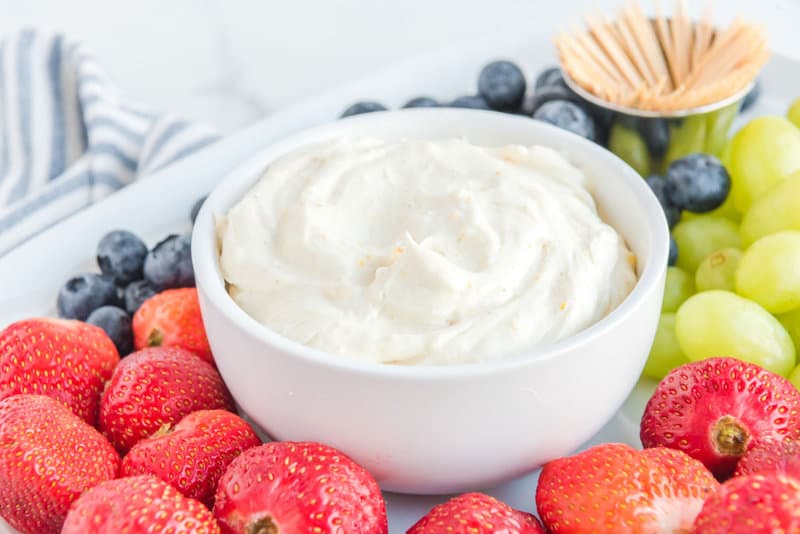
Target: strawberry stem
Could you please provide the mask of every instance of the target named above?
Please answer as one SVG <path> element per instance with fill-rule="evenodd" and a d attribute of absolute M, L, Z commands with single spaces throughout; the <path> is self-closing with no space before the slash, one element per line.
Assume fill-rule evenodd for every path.
<path fill-rule="evenodd" d="M 748 430 L 736 419 L 729 415 L 725 415 L 718 420 L 714 425 L 712 429 L 712 439 L 719 453 L 726 456 L 733 456 L 737 457 L 743 455 L 750 438 Z"/>
<path fill-rule="evenodd" d="M 156 329 L 152 329 L 149 334 L 146 341 L 147 345 L 152 347 L 155 346 L 160 346 L 163 342 L 163 334 L 160 330 Z"/>
<path fill-rule="evenodd" d="M 246 534 L 281 534 L 276 524 L 272 520 L 271 516 L 266 516 L 256 520 L 246 525 Z"/>

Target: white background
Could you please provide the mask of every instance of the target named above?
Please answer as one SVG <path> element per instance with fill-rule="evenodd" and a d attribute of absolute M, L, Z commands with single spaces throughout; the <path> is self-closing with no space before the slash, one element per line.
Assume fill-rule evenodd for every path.
<path fill-rule="evenodd" d="M 161 110 L 175 111 L 192 119 L 203 120 L 227 132 L 249 124 L 275 110 L 409 56 L 494 33 L 514 33 L 546 28 L 553 34 L 580 20 L 580 14 L 592 10 L 609 12 L 625 0 L 169 0 L 108 1 L 104 0 L 0 0 L 0 34 L 25 26 L 60 29 L 88 44 L 125 92 Z M 767 24 L 773 46 L 779 50 L 800 50 L 800 0 L 716 0 L 716 20 L 727 21 L 737 12 Z M 705 0 L 688 0 L 692 12 L 700 13 Z M 644 6 L 655 6 L 655 0 L 641 0 Z M 661 0 L 662 5 L 671 7 L 673 0 Z M 420 92 L 426 91 L 421 79 Z M 475 88 L 465 87 L 466 94 Z"/>

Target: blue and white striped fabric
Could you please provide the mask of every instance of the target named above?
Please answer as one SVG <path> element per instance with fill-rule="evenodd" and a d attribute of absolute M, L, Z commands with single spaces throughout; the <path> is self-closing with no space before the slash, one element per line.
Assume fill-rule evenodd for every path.
<path fill-rule="evenodd" d="M 189 123 L 169 114 L 158 114 L 125 98 L 83 46 L 59 34 L 25 30 L 0 41 L 0 256 L 29 237 L 71 214 L 103 198 L 135 180 L 146 176 L 176 160 L 213 142 L 218 138 L 209 128 Z"/>

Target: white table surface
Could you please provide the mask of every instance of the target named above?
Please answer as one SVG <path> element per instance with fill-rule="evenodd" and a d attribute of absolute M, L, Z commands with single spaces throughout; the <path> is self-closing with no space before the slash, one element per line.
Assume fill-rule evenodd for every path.
<path fill-rule="evenodd" d="M 565 29 L 590 9 L 610 12 L 624 0 L 179 0 L 108 1 L 104 0 L 0 0 L 0 34 L 25 26 L 60 29 L 88 43 L 112 76 L 128 94 L 159 109 L 174 111 L 192 119 L 203 120 L 225 132 L 243 127 L 281 108 L 414 54 L 497 32 L 524 32 L 537 19 L 537 28 Z M 773 48 L 800 58 L 800 0 L 716 0 L 716 19 L 723 22 L 739 12 L 768 26 Z M 706 0 L 688 0 L 692 12 L 699 13 Z M 655 0 L 641 0 L 643 5 L 655 5 Z M 671 6 L 673 0 L 661 0 L 663 6 Z"/>

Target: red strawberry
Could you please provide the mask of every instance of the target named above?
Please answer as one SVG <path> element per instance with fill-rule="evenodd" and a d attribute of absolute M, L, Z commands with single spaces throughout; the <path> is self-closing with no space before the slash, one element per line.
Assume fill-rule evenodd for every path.
<path fill-rule="evenodd" d="M 536 494 L 537 509 L 544 524 L 553 534 L 588 532 L 636 532 L 661 533 L 688 532 L 706 497 L 720 486 L 711 473 L 699 462 L 676 450 L 661 448 L 638 451 L 625 444 L 604 444 L 589 449 L 574 456 L 557 459 L 546 464 L 541 473 Z"/>
<path fill-rule="evenodd" d="M 100 534 L 115 533 L 138 534 L 163 533 L 182 534 L 219 534 L 220 530 L 211 512 L 199 501 L 186 497 L 170 485 L 151 475 L 141 475 L 113 480 L 99 484 L 85 493 L 73 503 L 64 523 L 63 534 Z"/>
<path fill-rule="evenodd" d="M 50 396 L 64 403 L 76 414 L 92 425 L 96 424 L 100 394 L 104 384 L 119 361 L 119 355 L 113 343 L 102 329 L 79 321 L 52 319 L 28 319 L 12 324 L 0 333 L 0 399 L 21 393 L 38 394 Z"/>
<path fill-rule="evenodd" d="M 746 451 L 737 464 L 734 476 L 741 476 L 755 474 L 777 473 L 791 476 L 800 479 L 800 442 L 793 441 L 764 440 L 756 443 Z"/>
<path fill-rule="evenodd" d="M 712 358 L 707 360 L 685 364 L 673 370 L 661 381 L 647 405 L 641 422 L 640 435 L 644 447 L 663 446 L 680 449 L 702 462 L 721 480 L 731 475 L 739 459 L 755 441 L 793 439 L 800 437 L 800 392 L 786 379 L 752 364 L 731 358 Z"/>
<path fill-rule="evenodd" d="M 490 496 L 480 493 L 468 493 L 457 496 L 442 504 L 436 506 L 408 530 L 406 534 L 491 534 L 499 532 L 517 534 L 546 534 L 536 517 L 531 514 L 516 510 L 504 503 Z"/>
<path fill-rule="evenodd" d="M 337 450 L 321 444 L 306 442 L 272 442 L 245 451 L 231 463 L 221 479 L 217 490 L 214 512 L 223 533 L 265 532 L 270 534 L 321 533 L 386 534 L 388 527 L 384 501 L 376 481 L 365 469 Z"/>
<path fill-rule="evenodd" d="M 146 300 L 136 312 L 132 321 L 135 348 L 140 349 L 156 346 L 176 346 L 191 351 L 213 365 L 213 359 L 201 315 L 199 301 L 196 288 L 190 287 L 164 291 Z"/>
<path fill-rule="evenodd" d="M 216 369 L 186 350 L 175 347 L 158 347 L 135 352 L 123 359 L 115 370 L 103 393 L 100 405 L 99 428 L 122 453 L 126 452 L 137 442 L 152 435 L 165 425 L 175 425 L 185 416 L 194 411 L 206 409 L 224 409 L 233 411 L 234 404 L 229 392 Z"/>
<path fill-rule="evenodd" d="M 768 533 L 796 533 L 800 531 L 800 480 L 780 475 L 751 475 L 733 478 L 725 482 L 715 494 L 708 498 L 696 520 L 693 533 L 700 534 L 745 534 Z"/>
<path fill-rule="evenodd" d="M 0 400 L 0 515 L 15 528 L 25 533 L 39 534 L 58 533 L 71 503 L 84 491 L 116 476 L 120 460 L 118 454 L 107 440 L 95 429 L 78 417 L 60 402 L 47 396 L 22 394 Z"/>
<path fill-rule="evenodd" d="M 223 410 L 201 410 L 189 414 L 173 427 L 165 426 L 151 437 L 135 444 L 123 459 L 120 471 L 121 477 L 142 474 L 152 474 L 171 484 L 187 496 L 201 501 L 209 508 L 213 507 L 215 490 L 218 482 L 229 463 L 243 451 L 260 444 L 260 440 L 248 423 L 233 413 Z"/>

